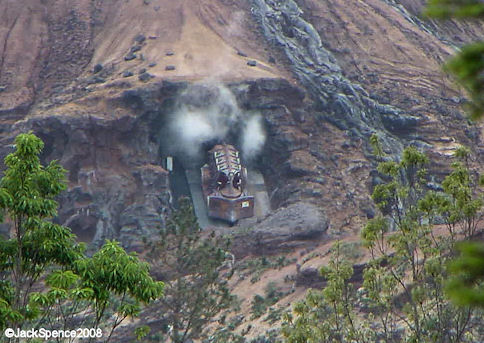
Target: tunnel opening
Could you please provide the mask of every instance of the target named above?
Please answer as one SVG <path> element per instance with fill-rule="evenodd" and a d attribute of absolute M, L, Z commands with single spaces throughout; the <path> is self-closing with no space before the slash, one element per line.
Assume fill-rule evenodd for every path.
<path fill-rule="evenodd" d="M 169 176 L 170 188 L 172 196 L 172 203 L 174 208 L 178 208 L 178 200 L 182 197 L 191 197 L 188 181 L 186 176 L 185 169 L 183 165 L 179 159 L 170 156 L 166 156 L 163 158 L 165 165 L 165 169 L 169 170 Z M 171 158 L 171 169 L 169 166 L 169 162 Z"/>
<path fill-rule="evenodd" d="M 180 197 L 187 197 L 191 199 L 192 205 L 200 226 L 203 229 L 210 227 L 229 228 L 236 226 L 247 227 L 252 225 L 269 214 L 271 210 L 270 201 L 262 173 L 251 163 L 247 172 L 247 193 L 255 198 L 254 216 L 251 218 L 242 219 L 235 222 L 230 222 L 215 218 L 209 217 L 205 194 L 203 194 L 201 168 L 207 161 L 207 159 L 200 160 L 198 163 L 184 163 L 183 159 L 172 156 L 166 155 L 162 155 L 163 161 L 163 167 L 169 171 L 169 177 L 170 189 L 172 197 L 172 206 L 177 210 Z M 208 144 L 206 150 L 210 150 Z"/>
<path fill-rule="evenodd" d="M 98 218 L 92 215 L 87 214 L 82 211 L 81 212 L 68 220 L 64 225 L 65 225 L 71 228 L 72 232 L 76 235 L 79 242 L 83 242 L 89 244 L 93 242 L 95 235 L 95 229 Z"/>
<path fill-rule="evenodd" d="M 165 169 L 169 171 L 169 180 L 173 207 L 177 208 L 180 197 L 187 196 L 191 198 L 193 206 L 201 227 L 214 226 L 226 226 L 223 221 L 213 220 L 213 213 L 208 219 L 207 198 L 207 188 L 202 189 L 202 175 L 201 168 L 209 161 L 207 152 L 218 144 L 226 144 L 233 145 L 240 153 L 240 157 L 245 168 L 249 168 L 248 179 L 248 192 L 257 193 L 258 201 L 262 209 L 258 211 L 256 220 L 267 214 L 270 208 L 263 176 L 259 170 L 260 162 L 259 154 L 262 150 L 266 136 L 264 122 L 260 113 L 255 111 L 241 109 L 233 92 L 228 88 L 219 84 L 193 84 L 179 90 L 170 101 L 164 100 L 159 112 L 158 120 L 150 128 L 158 132 L 159 153 L 162 158 Z"/>

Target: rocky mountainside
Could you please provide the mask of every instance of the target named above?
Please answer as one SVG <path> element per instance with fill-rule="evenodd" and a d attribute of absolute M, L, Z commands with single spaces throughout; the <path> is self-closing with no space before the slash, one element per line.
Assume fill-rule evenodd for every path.
<path fill-rule="evenodd" d="M 423 0 L 337 0 L 331 1 L 307 0 L 0 0 L 0 155 L 4 156 L 10 151 L 13 138 L 17 133 L 32 130 L 46 142 L 43 160 L 58 159 L 69 172 L 69 189 L 61 200 L 58 221 L 71 227 L 80 238 L 95 245 L 107 238 L 117 238 L 128 249 L 143 251 L 143 237 L 148 237 L 161 225 L 172 208 L 173 191 L 168 172 L 163 167 L 162 155 L 167 148 L 166 132 L 173 117 L 186 106 L 200 112 L 213 107 L 221 86 L 234 100 L 238 112 L 261 114 L 266 133 L 265 146 L 253 165 L 263 174 L 271 201 L 272 213 L 249 229 L 234 227 L 234 252 L 239 259 L 251 254 L 279 254 L 324 247 L 327 242 L 338 237 L 350 237 L 358 232 L 365 221 L 376 213 L 368 194 L 377 180 L 368 140 L 372 133 L 379 134 L 386 152 L 396 156 L 405 145 L 413 144 L 428 152 L 437 181 L 445 172 L 448 157 L 459 143 L 472 147 L 476 165 L 483 161 L 481 128 L 468 122 L 461 108 L 465 96 L 441 70 L 441 65 L 458 47 L 484 35 L 484 28 L 480 23 L 431 22 L 420 17 Z M 206 95 L 194 100 L 185 94 L 194 85 Z"/>

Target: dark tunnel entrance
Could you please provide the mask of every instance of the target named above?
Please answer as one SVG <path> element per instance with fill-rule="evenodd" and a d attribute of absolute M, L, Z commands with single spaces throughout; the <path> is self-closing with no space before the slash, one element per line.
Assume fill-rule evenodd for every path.
<path fill-rule="evenodd" d="M 178 209 L 178 199 L 181 197 L 191 197 L 190 191 L 185 171 L 185 169 L 180 161 L 175 157 L 170 157 L 168 156 L 164 158 L 165 163 L 165 167 L 169 170 L 168 166 L 170 158 L 171 158 L 172 169 L 169 175 L 170 188 L 171 188 L 173 206 Z"/>

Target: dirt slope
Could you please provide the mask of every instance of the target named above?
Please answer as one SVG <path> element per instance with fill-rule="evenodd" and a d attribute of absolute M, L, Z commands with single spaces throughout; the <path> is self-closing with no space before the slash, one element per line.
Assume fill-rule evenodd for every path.
<path fill-rule="evenodd" d="M 414 144 L 432 156 L 431 172 L 436 174 L 436 183 L 445 174 L 450 155 L 459 144 L 472 146 L 474 164 L 479 167 L 484 162 L 482 127 L 468 122 L 461 107 L 466 96 L 440 68 L 459 46 L 484 36 L 484 26 L 480 23 L 432 22 L 421 19 L 422 0 L 246 0 L 0 0 L 0 155 L 5 157 L 14 136 L 19 132 L 34 130 L 46 143 L 43 160 L 58 159 L 69 171 L 69 190 L 62 199 L 58 221 L 70 226 L 85 241 L 98 243 L 107 238 L 117 238 L 130 250 L 143 251 L 142 237 L 150 237 L 164 221 L 172 206 L 169 174 L 162 166 L 163 137 L 162 128 L 180 106 L 181 95 L 193 83 L 223 84 L 231 93 L 241 111 L 260 113 L 264 120 L 268 140 L 256 166 L 263 175 L 271 199 L 272 215 L 250 229 L 234 227 L 234 252 L 239 260 L 260 255 L 284 256 L 292 261 L 280 269 L 261 271 L 260 281 L 250 282 L 251 274 L 232 280 L 234 291 L 243 297 L 242 308 L 247 315 L 240 329 L 248 328 L 251 297 L 273 280 L 286 294 L 275 306 L 286 308 L 289 302 L 302 296 L 314 277 L 317 265 L 324 262 L 331 242 L 338 238 L 356 241 L 362 225 L 377 213 L 368 195 L 377 180 L 374 161 L 371 157 L 367 138 L 375 132 L 381 136 L 390 155 L 397 156 L 405 145 Z M 325 220 L 315 223 L 298 216 L 295 209 L 306 204 Z M 258 336 L 273 325 L 258 318 L 249 336 Z M 202 107 L 213 105 L 209 95 Z"/>
<path fill-rule="evenodd" d="M 31 105 L 55 94 L 62 93 L 69 84 L 74 90 L 79 78 L 90 73 L 95 64 L 101 63 L 110 71 L 109 80 L 120 78 L 123 72 L 129 70 L 135 73 L 153 63 L 157 65 L 149 70 L 157 78 L 193 79 L 212 78 L 229 80 L 264 77 L 289 76 L 285 72 L 268 63 L 269 50 L 261 40 L 247 12 L 247 6 L 219 1 L 204 1 L 186 0 L 180 1 L 158 0 L 150 1 L 146 4 L 142 1 L 93 1 L 55 0 L 47 1 L 33 0 L 17 1 L 5 0 L 0 3 L 0 85 L 2 89 L 0 100 L 2 112 L 27 113 Z M 125 61 L 125 57 L 135 45 L 140 48 L 133 60 Z M 255 60 L 259 62 L 257 67 L 247 66 L 247 60 Z M 141 43 L 134 40 L 141 34 L 146 38 Z M 167 65 L 173 65 L 177 71 L 165 71 Z"/>

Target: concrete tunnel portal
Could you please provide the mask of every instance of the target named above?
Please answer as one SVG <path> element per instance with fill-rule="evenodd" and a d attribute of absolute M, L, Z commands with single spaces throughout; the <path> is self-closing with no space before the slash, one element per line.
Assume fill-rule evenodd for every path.
<path fill-rule="evenodd" d="M 175 208 L 177 207 L 177 201 L 181 196 L 186 196 L 191 198 L 195 214 L 202 229 L 213 228 L 228 228 L 232 226 L 230 223 L 220 220 L 208 217 L 208 211 L 202 190 L 201 169 L 202 165 L 191 166 L 186 168 L 180 159 L 175 156 L 170 156 L 164 155 L 163 157 L 163 165 L 169 172 L 169 179 L 172 196 L 172 202 Z M 263 175 L 256 168 L 248 168 L 247 173 L 247 183 L 246 187 L 249 195 L 254 196 L 254 216 L 250 218 L 242 219 L 233 225 L 240 227 L 249 227 L 253 225 L 258 221 L 266 217 L 271 212 L 270 201 L 265 184 Z"/>

